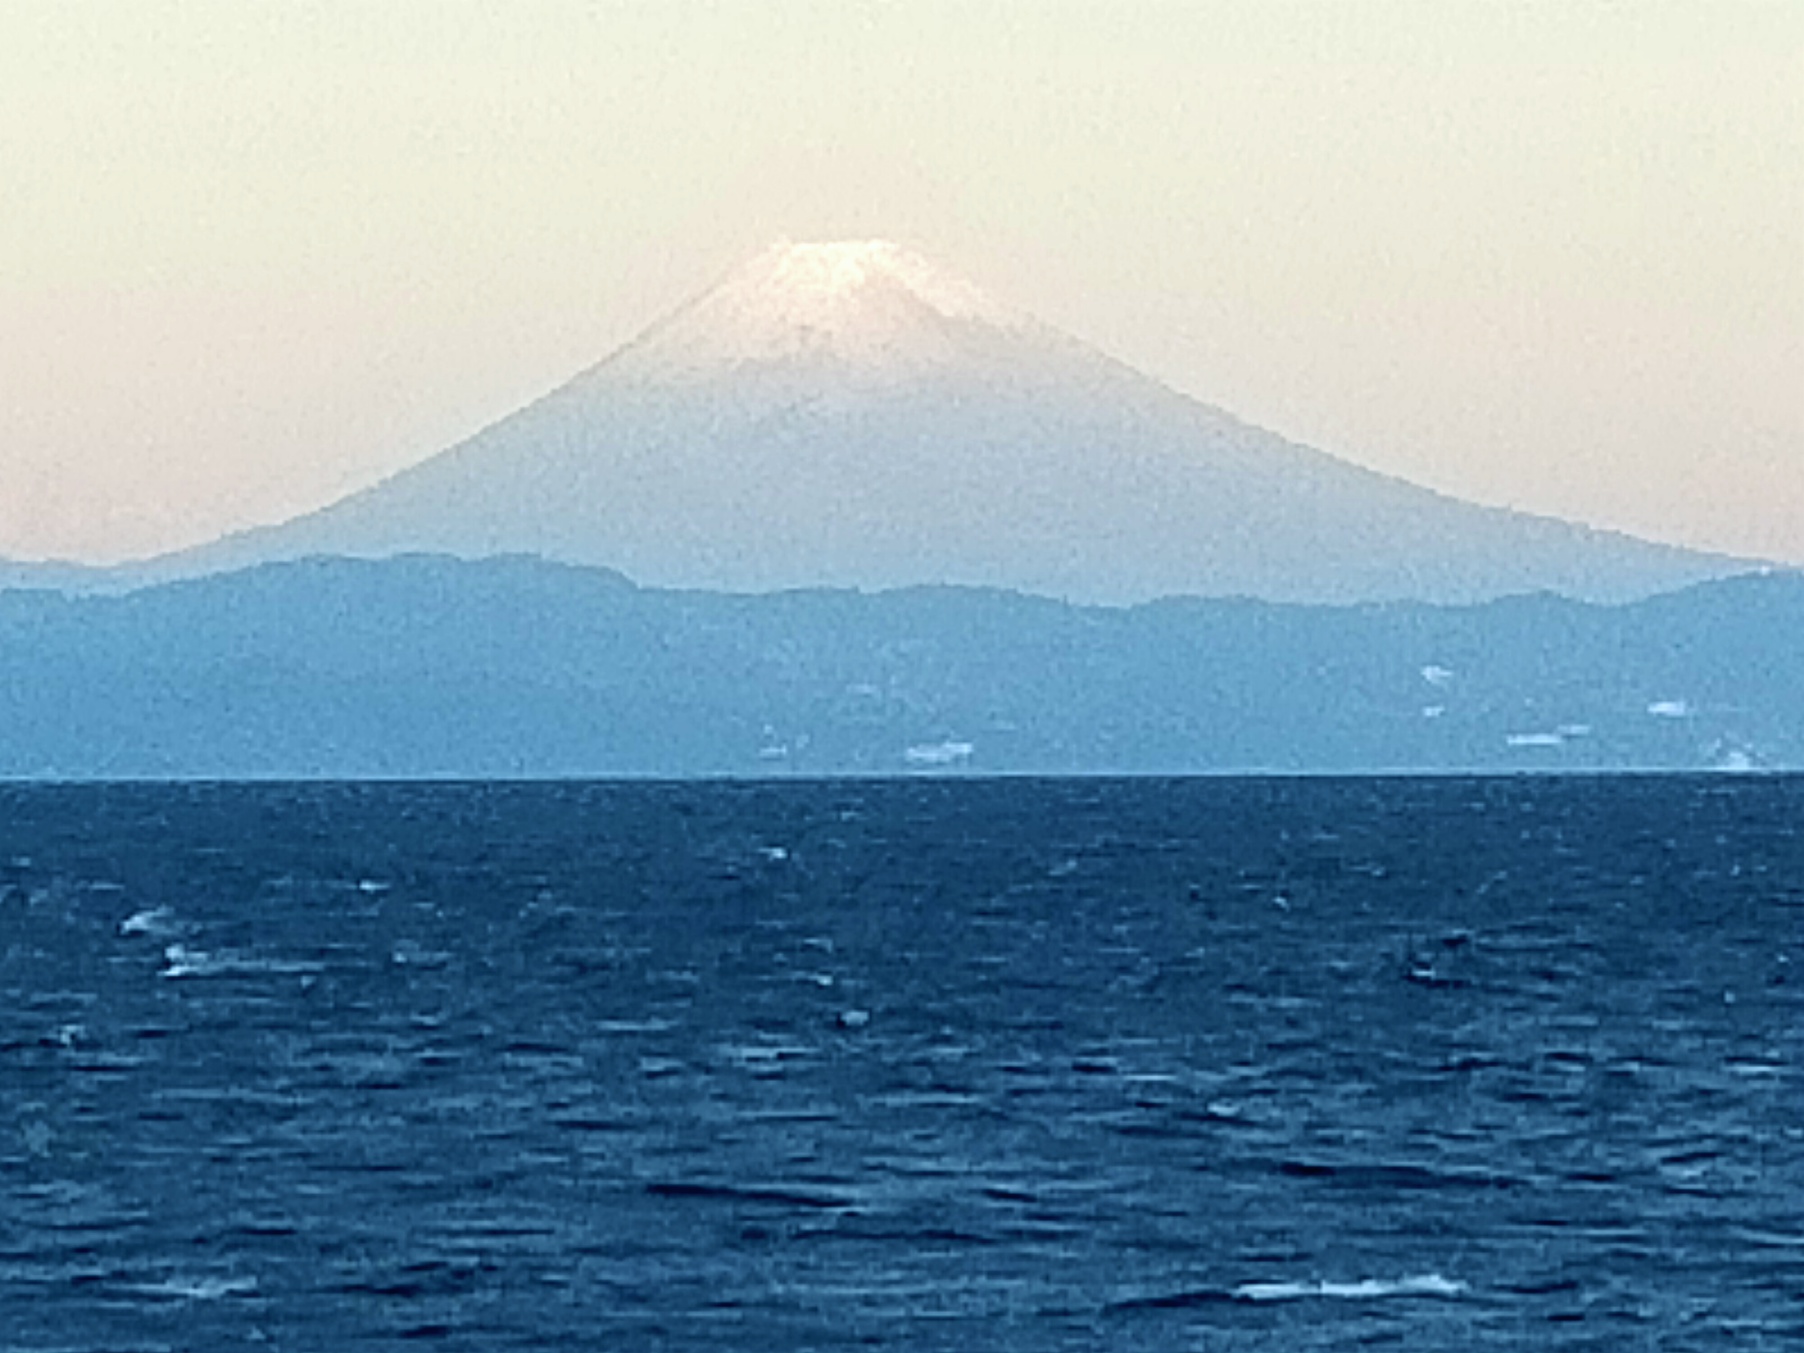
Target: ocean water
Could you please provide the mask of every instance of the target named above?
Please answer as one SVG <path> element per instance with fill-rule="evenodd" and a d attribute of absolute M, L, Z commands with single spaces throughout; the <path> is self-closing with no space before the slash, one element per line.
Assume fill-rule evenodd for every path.
<path fill-rule="evenodd" d="M 1466 780 L 917 781 L 762 784 L 85 786 L 0 788 L 0 1350 L 711 1349 L 1798 1349 L 1804 1334 L 1804 780 L 1720 777 Z"/>

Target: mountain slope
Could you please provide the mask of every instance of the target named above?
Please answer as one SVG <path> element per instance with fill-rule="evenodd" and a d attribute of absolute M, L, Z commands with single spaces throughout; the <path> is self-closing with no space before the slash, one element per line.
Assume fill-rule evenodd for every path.
<path fill-rule="evenodd" d="M 881 588 L 926 583 L 998 586 L 1092 602 L 1135 602 L 1169 594 L 1248 595 L 1281 600 L 1474 599 L 1540 589 L 1591 599 L 1627 599 L 1737 571 L 1744 565 L 1543 518 L 1469 505 L 1294 444 L 1184 396 L 991 299 L 912 253 L 880 242 L 776 247 L 565 386 L 425 463 L 322 511 L 164 561 L 164 573 L 195 572 L 313 554 L 381 555 L 420 549 L 470 557 L 517 551 L 618 568 L 645 584 L 752 591 L 819 585 Z"/>

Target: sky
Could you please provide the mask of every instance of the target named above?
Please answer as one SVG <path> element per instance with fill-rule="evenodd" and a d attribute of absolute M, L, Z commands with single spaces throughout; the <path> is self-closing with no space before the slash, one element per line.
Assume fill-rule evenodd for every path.
<path fill-rule="evenodd" d="M 344 0 L 0 0 L 0 556 L 114 562 L 308 511 L 432 454 L 567 379 L 775 239 L 894 238 L 1182 390 L 1296 440 L 1460 496 L 1719 550 L 1804 563 L 1804 1 L 1668 0 L 1026 0 L 718 0 Z"/>

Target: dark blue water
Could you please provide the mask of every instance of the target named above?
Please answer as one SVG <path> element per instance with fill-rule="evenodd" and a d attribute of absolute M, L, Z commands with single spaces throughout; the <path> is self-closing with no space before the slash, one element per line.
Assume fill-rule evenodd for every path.
<path fill-rule="evenodd" d="M 1804 781 L 1766 778 L 1581 780 L 908 782 L 747 785 L 77 787 L 0 789 L 0 1349 L 1100 1349 L 1793 1349 L 1804 1341 Z"/>

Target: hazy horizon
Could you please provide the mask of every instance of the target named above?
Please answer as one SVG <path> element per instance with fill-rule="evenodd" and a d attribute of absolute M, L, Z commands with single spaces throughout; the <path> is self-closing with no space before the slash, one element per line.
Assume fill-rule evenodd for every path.
<path fill-rule="evenodd" d="M 173 549 L 313 509 L 440 451 L 595 362 L 774 238 L 893 237 L 1185 393 L 1348 460 L 1463 497 L 1725 552 L 1804 563 L 1804 80 L 1804 7 L 1770 4 L 1063 4 L 574 4 L 254 7 L 152 3 L 0 6 L 0 182 L 0 557 L 110 561 Z"/>

